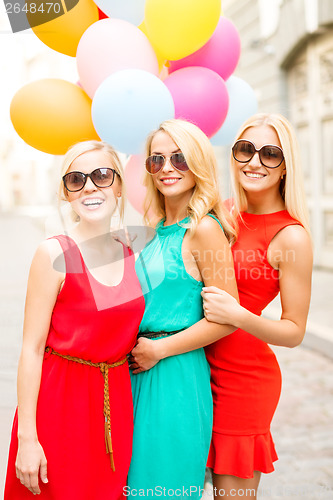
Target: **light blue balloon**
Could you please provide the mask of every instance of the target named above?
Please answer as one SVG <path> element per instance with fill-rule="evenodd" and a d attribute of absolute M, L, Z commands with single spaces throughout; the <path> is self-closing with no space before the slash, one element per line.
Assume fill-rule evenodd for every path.
<path fill-rule="evenodd" d="M 215 146 L 222 146 L 232 144 L 239 129 L 243 122 L 257 112 L 258 106 L 257 99 L 254 91 L 250 85 L 244 80 L 235 76 L 231 76 L 226 82 L 226 84 L 229 96 L 229 108 L 227 116 L 222 126 L 216 134 L 211 139 L 212 144 Z"/>
<path fill-rule="evenodd" d="M 165 84 L 156 76 L 146 71 L 134 69 L 127 69 L 115 73 L 105 79 L 96 91 L 92 104 L 92 119 L 96 130 L 101 139 L 112 145 L 116 150 L 128 154 L 142 154 L 147 135 L 164 120 L 174 118 L 175 110 L 172 96 Z"/>
<path fill-rule="evenodd" d="M 96 5 L 110 18 L 117 18 L 125 20 L 135 25 L 138 25 L 142 23 L 144 19 L 144 14 L 145 0 L 95 0 Z"/>

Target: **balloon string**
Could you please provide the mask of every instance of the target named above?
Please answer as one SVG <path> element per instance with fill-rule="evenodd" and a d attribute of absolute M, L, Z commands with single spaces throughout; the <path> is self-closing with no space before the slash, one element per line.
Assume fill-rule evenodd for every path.
<path fill-rule="evenodd" d="M 65 14 L 66 12 L 67 14 L 67 7 L 65 3 L 65 0 L 60 0 L 61 3 Z"/>

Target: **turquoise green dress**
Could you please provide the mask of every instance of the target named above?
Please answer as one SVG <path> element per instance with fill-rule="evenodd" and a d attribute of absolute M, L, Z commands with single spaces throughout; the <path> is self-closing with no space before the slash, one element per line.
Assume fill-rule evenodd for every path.
<path fill-rule="evenodd" d="M 203 348 L 194 351 L 164 359 L 148 371 L 131 376 L 134 407 L 134 429 L 132 458 L 128 479 L 128 493 L 139 496 L 139 489 L 144 496 L 155 497 L 180 498 L 188 496 L 193 500 L 201 498 L 212 431 L 212 398 L 210 384 L 210 371 Z M 145 247 L 137 261 L 136 269 L 145 297 L 145 311 L 140 327 L 140 333 L 149 332 L 172 332 L 186 329 L 203 318 L 203 313 L 201 293 L 204 282 L 196 280 L 187 273 L 182 258 L 181 248 L 189 217 L 176 224 L 164 226 L 162 221 L 157 225 L 155 238 Z"/>

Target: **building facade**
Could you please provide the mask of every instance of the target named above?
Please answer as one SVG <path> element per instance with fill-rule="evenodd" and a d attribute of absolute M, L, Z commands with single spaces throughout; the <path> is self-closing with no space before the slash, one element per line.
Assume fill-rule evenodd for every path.
<path fill-rule="evenodd" d="M 333 146 L 333 2 L 329 0 L 224 0 L 223 5 L 224 15 L 233 21 L 240 34 L 242 43 L 241 59 L 235 74 L 246 80 L 256 91 L 259 104 L 259 111 L 278 112 L 284 114 L 296 128 L 301 150 L 307 198 L 310 211 L 311 225 L 315 249 L 315 265 L 333 270 L 333 156 L 330 151 Z"/>

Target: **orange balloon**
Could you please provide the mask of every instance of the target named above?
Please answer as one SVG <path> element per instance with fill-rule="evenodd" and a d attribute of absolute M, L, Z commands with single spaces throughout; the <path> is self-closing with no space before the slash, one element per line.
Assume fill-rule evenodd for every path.
<path fill-rule="evenodd" d="M 16 93 L 12 100 L 10 108 L 10 114 L 13 125 L 19 136 L 29 145 L 41 151 L 52 154 L 59 155 L 65 154 L 69 147 L 80 141 L 96 139 L 100 140 L 94 128 L 91 116 L 91 100 L 81 88 L 74 84 L 58 79 L 44 79 L 27 84 Z"/>
<path fill-rule="evenodd" d="M 99 20 L 99 14 L 97 5 L 91 0 L 79 0 L 75 6 L 64 14 L 48 22 L 35 26 L 32 25 L 37 21 L 32 13 L 30 16 L 30 22 L 32 26 L 32 30 L 41 41 L 51 48 L 57 51 L 70 56 L 75 57 L 79 41 L 83 34 L 89 26 Z M 27 17 L 29 22 L 29 12 L 27 12 Z"/>

